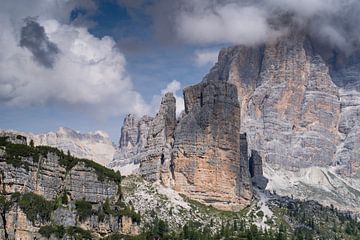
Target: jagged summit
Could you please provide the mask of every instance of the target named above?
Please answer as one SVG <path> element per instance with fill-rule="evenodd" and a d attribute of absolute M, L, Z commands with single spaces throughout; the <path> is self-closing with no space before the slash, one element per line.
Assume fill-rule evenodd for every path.
<path fill-rule="evenodd" d="M 323 45 L 302 33 L 298 33 L 273 42 L 255 47 L 237 46 L 222 49 L 215 65 L 199 84 L 184 89 L 185 112 L 176 124 L 172 145 L 162 138 L 159 150 L 162 154 L 154 154 L 156 167 L 150 168 L 147 164 L 148 158 L 142 158 L 146 152 L 144 147 L 156 138 L 156 134 L 166 129 L 166 124 L 145 124 L 147 130 L 141 134 L 147 143 L 137 144 L 136 151 L 121 148 L 122 156 L 120 161 L 115 159 L 109 166 L 127 167 L 127 162 L 136 163 L 142 175 L 147 176 L 147 168 L 156 172 L 154 180 L 174 179 L 163 183 L 195 199 L 215 205 L 219 203 L 228 206 L 235 202 L 239 203 L 251 198 L 251 183 L 248 162 L 240 159 L 241 146 L 240 133 L 247 133 L 248 150 L 256 155 L 251 159 L 261 159 L 264 165 L 264 174 L 269 180 L 268 188 L 284 195 L 314 199 L 326 204 L 330 204 L 357 211 L 356 203 L 360 202 L 357 185 L 359 183 L 360 135 L 360 95 L 359 90 L 360 80 L 359 55 L 357 51 L 350 55 Z M 322 175 L 327 178 L 326 191 L 339 193 L 319 197 L 324 188 L 317 179 Z M 309 181 L 305 173 L 317 172 Z M 263 186 L 265 182 L 258 178 L 258 184 Z M 319 174 L 314 168 L 320 168 L 323 173 Z M 292 173 L 299 176 L 292 181 Z M 161 163 L 169 162 L 164 169 Z M 165 178 L 160 176 L 168 170 Z M 288 177 L 290 181 L 283 180 Z"/>

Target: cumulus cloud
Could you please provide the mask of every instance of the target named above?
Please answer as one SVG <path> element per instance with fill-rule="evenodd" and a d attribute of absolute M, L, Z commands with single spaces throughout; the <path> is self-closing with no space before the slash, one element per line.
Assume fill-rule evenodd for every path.
<path fill-rule="evenodd" d="M 67 4 L 75 1 L 54 1 L 46 1 L 53 4 L 54 10 L 45 3 L 43 7 L 50 12 L 40 16 L 37 21 L 28 18 L 23 22 L 25 12 L 18 8 L 18 4 L 12 9 L 10 5 L 0 11 L 0 21 L 2 25 L 2 32 L 0 36 L 0 45 L 2 49 L 0 53 L 0 103 L 15 106 L 23 106 L 56 103 L 94 113 L 98 116 L 118 115 L 122 113 L 131 112 L 141 115 L 150 112 L 151 106 L 145 103 L 142 97 L 134 88 L 133 83 L 126 70 L 126 61 L 124 55 L 117 49 L 115 41 L 110 37 L 98 38 L 89 33 L 88 28 L 70 24 L 63 15 L 55 9 L 62 8 L 71 9 Z M 39 15 L 44 8 L 39 7 Z M 37 12 L 31 10 L 35 17 Z M 38 1 L 34 1 L 35 6 Z M 53 15 L 48 13 L 53 11 Z"/>
<path fill-rule="evenodd" d="M 344 47 L 344 40 L 358 40 L 359 35 L 359 28 L 354 23 L 359 22 L 360 18 L 354 12 L 359 10 L 360 2 L 352 0 L 339 1 L 335 0 L 279 0 L 233 1 L 229 0 L 221 1 L 200 0 L 197 1 L 182 3 L 186 6 L 178 12 L 177 16 L 176 27 L 178 35 L 186 41 L 194 43 L 228 43 L 235 44 L 254 45 L 277 38 L 287 33 L 294 28 L 301 29 L 314 37 L 326 39 L 339 47 Z M 349 24 L 353 27 L 347 30 Z"/>
<path fill-rule="evenodd" d="M 200 66 L 212 65 L 216 63 L 218 58 L 218 52 L 220 51 L 211 49 L 210 50 L 206 50 L 196 51 L 195 54 L 194 60 L 197 65 Z"/>
<path fill-rule="evenodd" d="M 232 4 L 219 5 L 214 8 L 210 9 L 204 6 L 198 10 L 180 13 L 177 20 L 178 29 L 177 29 L 179 36 L 185 40 L 196 43 L 222 43 L 226 42 L 230 43 L 243 44 L 247 45 L 260 43 L 271 36 L 266 19 L 266 12 L 258 8 L 250 6 L 244 7 L 231 3 Z"/>
<path fill-rule="evenodd" d="M 148 7 L 148 13 L 153 19 L 153 28 L 158 37 L 168 40 L 176 36 L 178 40 L 197 45 L 216 44 L 234 44 L 255 45 L 277 39 L 295 29 L 300 30 L 312 37 L 347 51 L 359 46 L 360 32 L 360 14 L 360 1 L 356 0 L 196 0 L 192 1 L 182 0 L 160 0 L 150 3 L 145 0 L 138 0 L 136 6 Z M 125 6 L 127 1 L 120 0 Z"/>

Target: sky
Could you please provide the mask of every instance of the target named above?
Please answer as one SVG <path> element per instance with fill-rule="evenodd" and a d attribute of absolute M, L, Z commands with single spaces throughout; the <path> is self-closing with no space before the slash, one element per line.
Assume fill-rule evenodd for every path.
<path fill-rule="evenodd" d="M 182 88 L 200 82 L 217 60 L 217 54 L 221 48 L 239 44 L 249 46 L 253 46 L 276 40 L 289 33 L 294 24 L 311 36 L 349 53 L 354 48 L 359 46 L 360 26 L 360 3 L 356 0 L 170 0 L 0 0 L 0 25 L 2 29 L 0 36 L 0 128 L 41 133 L 55 130 L 62 126 L 82 132 L 106 131 L 114 142 L 118 141 L 124 116 L 128 113 L 153 115 L 157 110 L 162 94 L 169 91 L 176 95 L 178 113 L 183 109 Z"/>

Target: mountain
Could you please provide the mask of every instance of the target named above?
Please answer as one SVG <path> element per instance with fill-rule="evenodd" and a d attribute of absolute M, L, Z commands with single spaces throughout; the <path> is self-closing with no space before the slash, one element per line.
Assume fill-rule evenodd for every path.
<path fill-rule="evenodd" d="M 85 158 L 93 160 L 102 165 L 105 165 L 112 160 L 116 148 L 106 133 L 101 131 L 98 131 L 94 133 L 80 133 L 68 128 L 60 127 L 56 132 L 52 132 L 41 134 L 37 134 L 20 132 L 11 130 L 0 130 L 4 133 L 8 132 L 21 135 L 26 136 L 28 141 L 33 140 L 35 146 L 49 146 L 59 148 L 65 152 L 70 151 L 72 155 L 81 158 Z"/>
<path fill-rule="evenodd" d="M 266 240 L 307 239 L 358 239 L 360 234 L 360 223 L 348 213 L 343 213 L 333 207 L 324 207 L 315 202 L 285 198 L 259 190 L 254 189 L 254 197 L 247 207 L 239 211 L 222 211 L 195 201 L 159 183 L 153 183 L 138 176 L 131 176 L 123 178 L 117 173 L 90 160 L 76 158 L 58 149 L 46 146 L 28 146 L 26 137 L 15 134 L 7 133 L 0 136 L 0 180 L 2 188 L 0 195 L 0 239 L 62 239 L 103 239 L 107 240 L 134 239 L 142 240 L 155 239 L 171 239 L 175 240 L 192 239 L 262 239 Z M 250 169 L 252 173 L 258 172 L 259 164 L 254 164 Z M 259 158 L 255 154 L 252 158 Z M 243 134 L 241 140 L 245 139 Z"/>
<path fill-rule="evenodd" d="M 346 54 L 337 49 L 319 43 L 301 32 L 295 32 L 277 41 L 254 47 L 236 46 L 221 50 L 216 64 L 199 84 L 184 89 L 185 112 L 176 120 L 174 113 L 174 99 L 170 94 L 164 97 L 159 112 L 154 119 L 140 120 L 130 115 L 125 119 L 121 137 L 120 152 L 108 166 L 118 169 L 133 170 L 151 181 L 157 181 L 189 197 L 222 209 L 236 209 L 249 203 L 253 195 L 254 165 L 259 165 L 268 181 L 267 189 L 283 195 L 301 199 L 312 199 L 329 206 L 334 205 L 341 209 L 359 213 L 360 193 L 359 185 L 360 181 L 360 116 L 360 53 L 355 51 L 351 54 Z M 264 185 L 261 171 L 255 171 L 260 173 L 260 181 L 255 184 Z M 255 159 L 261 164 L 250 162 Z M 241 136 L 247 139 L 242 141 Z"/>
<path fill-rule="evenodd" d="M 0 181 L 2 188 L 0 195 L 0 237 L 7 239 L 233 239 L 360 239 L 360 225 L 358 220 L 360 199 L 359 124 L 360 98 L 359 59 L 357 51 L 347 55 L 329 47 L 321 45 L 301 32 L 277 41 L 255 47 L 236 46 L 220 50 L 218 61 L 200 83 L 184 89 L 185 112 L 176 117 L 176 98 L 169 92 L 163 96 L 158 113 L 154 117 L 126 115 L 117 150 L 103 134 L 81 134 L 68 129 L 61 129 L 56 133 L 41 135 L 26 134 L 27 138 L 15 132 L 0 132 Z M 73 156 L 85 153 L 93 159 L 115 156 L 107 165 L 127 176 L 122 178 L 119 173 L 91 161 Z M 46 145 L 58 146 L 61 150 Z"/>

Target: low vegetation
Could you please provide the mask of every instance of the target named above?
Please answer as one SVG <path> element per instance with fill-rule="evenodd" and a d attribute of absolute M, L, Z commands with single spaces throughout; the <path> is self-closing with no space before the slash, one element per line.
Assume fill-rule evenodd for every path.
<path fill-rule="evenodd" d="M 39 233 L 44 237 L 49 238 L 53 236 L 57 238 L 58 239 L 63 239 L 66 234 L 67 237 L 71 237 L 71 239 L 78 240 L 82 240 L 93 239 L 90 232 L 81 228 L 77 227 L 72 227 L 64 228 L 63 226 L 55 225 L 48 225 L 44 226 L 39 229 Z"/>
<path fill-rule="evenodd" d="M 80 200 L 77 200 L 75 203 L 77 214 L 79 218 L 80 221 L 83 221 L 90 217 L 93 213 L 92 208 L 92 204 L 84 199 Z"/>
<path fill-rule="evenodd" d="M 66 155 L 63 151 L 56 148 L 51 147 L 47 146 L 38 146 L 21 144 L 14 144 L 7 141 L 7 137 L 0 137 L 0 146 L 6 147 L 4 148 L 6 153 L 5 158 L 6 163 L 10 164 L 17 168 L 19 167 L 23 167 L 27 170 L 29 170 L 30 164 L 30 157 L 34 163 L 39 161 L 41 157 L 47 157 L 48 153 L 53 153 L 59 157 L 59 164 L 67 170 L 65 171 L 69 171 L 80 162 L 84 163 L 86 167 L 91 168 L 96 172 L 99 181 L 103 181 L 107 179 L 111 180 L 119 184 L 121 183 L 121 177 L 120 172 L 116 172 L 111 169 L 105 167 L 93 161 L 86 159 L 82 159 L 72 156 L 69 151 Z"/>
<path fill-rule="evenodd" d="M 19 205 L 20 207 L 24 212 L 29 220 L 33 222 L 38 221 L 42 222 L 46 222 L 50 221 L 51 214 L 54 209 L 54 202 L 52 201 L 48 201 L 41 196 L 33 193 L 24 193 L 20 198 Z"/>

